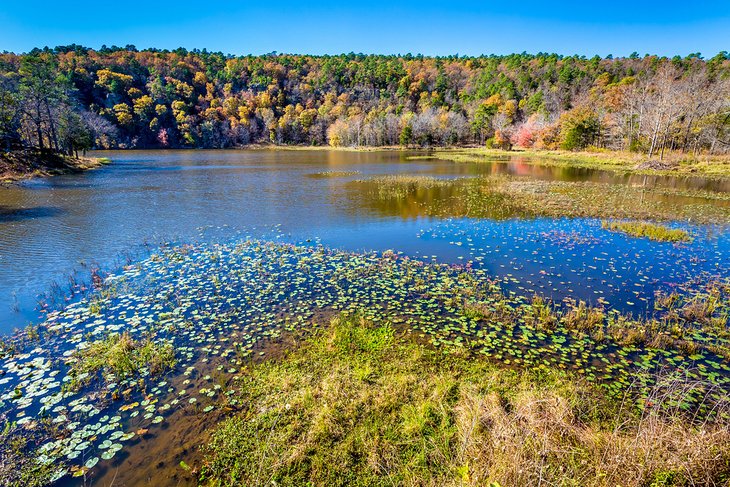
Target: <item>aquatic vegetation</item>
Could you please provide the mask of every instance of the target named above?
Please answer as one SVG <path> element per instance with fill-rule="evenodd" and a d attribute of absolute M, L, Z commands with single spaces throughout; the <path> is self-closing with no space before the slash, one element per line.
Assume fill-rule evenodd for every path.
<path fill-rule="evenodd" d="M 376 185 L 378 197 L 382 199 L 403 199 L 416 193 L 431 189 L 448 186 L 452 185 L 452 181 L 428 176 L 398 175 L 376 177 L 368 180 L 355 181 L 359 183 L 364 182 L 369 185 Z"/>
<path fill-rule="evenodd" d="M 58 430 L 49 430 L 47 422 L 35 431 L 20 431 L 18 424 L 5 423 L 4 428 L 0 433 L 0 478 L 5 486 L 41 487 L 50 483 L 58 478 L 57 469 L 52 463 L 37 461 L 33 451 L 26 448 L 31 441 L 30 437 L 36 437 L 40 435 L 58 434 Z"/>
<path fill-rule="evenodd" d="M 652 300 L 656 291 L 669 289 L 674 285 L 690 282 L 699 289 L 718 276 L 728 276 L 730 259 L 730 240 L 720 227 L 680 226 L 695 236 L 694 240 L 680 245 L 668 245 L 644 239 L 627 239 L 621 234 L 602 231 L 600 221 L 539 218 L 532 220 L 511 219 L 497 224 L 465 219 L 432 220 L 419 231 L 418 237 L 437 251 L 440 260 L 461 262 L 470 267 L 488 271 L 491 278 L 498 280 L 505 292 L 513 292 L 528 297 L 538 294 L 559 303 L 565 299 L 582 300 L 594 306 L 608 306 L 621 312 L 644 316 L 653 309 Z M 431 260 L 430 255 L 425 255 L 426 260 Z"/>
<path fill-rule="evenodd" d="M 277 483 L 283 485 L 534 485 L 543 482 L 558 485 L 610 485 L 643 486 L 672 474 L 688 483 L 711 485 L 730 475 L 730 431 L 728 423 L 693 426 L 678 415 L 660 414 L 672 400 L 667 388 L 688 387 L 689 382 L 666 378 L 646 394 L 653 408 L 639 414 L 631 405 L 608 397 L 595 387 L 555 368 L 522 371 L 500 367 L 474 356 L 458 345 L 444 346 L 440 352 L 415 343 L 409 334 L 399 335 L 390 325 L 353 315 L 334 318 L 329 328 L 320 329 L 280 360 L 245 366 L 242 372 L 240 400 L 246 406 L 217 427 L 205 448 L 206 458 L 200 477 L 202 484 L 217 485 Z"/>
<path fill-rule="evenodd" d="M 503 220 L 508 218 L 565 217 L 659 220 L 689 220 L 701 223 L 730 223 L 730 200 L 725 193 L 695 190 L 691 191 L 673 188 L 633 186 L 586 181 L 550 181 L 497 174 L 485 176 L 444 179 L 421 176 L 389 176 L 353 181 L 348 184 L 368 188 L 363 194 L 369 195 L 372 204 L 381 211 L 409 216 L 462 217 Z"/>
<path fill-rule="evenodd" d="M 322 178 L 341 178 L 351 176 L 355 176 L 360 174 L 360 171 L 323 171 L 321 172 L 313 173 L 306 176 L 317 179 Z"/>
<path fill-rule="evenodd" d="M 497 366 L 537 373 L 547 370 L 570 370 L 611 399 L 630 397 L 633 411 L 645 412 L 660 370 L 678 374 L 701 386 L 677 389 L 650 409 L 666 413 L 677 410 L 706 424 L 723 424 L 728 418 L 725 406 L 730 388 L 730 369 L 726 360 L 730 339 L 727 333 L 728 287 L 720 279 L 712 290 L 690 283 L 675 290 L 687 304 L 657 311 L 650 317 L 635 318 L 613 309 L 576 302 L 553 303 L 545 296 L 522 295 L 505 289 L 486 268 L 473 265 L 449 266 L 405 257 L 395 252 L 357 253 L 255 240 L 163 247 L 151 255 L 105 278 L 103 287 L 60 311 L 51 311 L 38 328 L 39 339 L 31 340 L 21 333 L 11 339 L 0 362 L 0 416 L 3 424 L 17 425 L 16 435 L 34 430 L 49 417 L 66 435 L 39 435 L 23 447 L 35 461 L 53 463 L 55 475 L 89 476 L 114 466 L 128 444 L 154 435 L 172 414 L 207 414 L 246 407 L 242 396 L 250 362 L 262 362 L 274 352 L 266 346 L 290 334 L 314 332 L 334 314 L 360 315 L 366 322 L 390 323 L 390 327 L 364 337 L 337 335 L 348 344 L 348 353 L 373 353 L 391 347 L 393 332 L 406 333 L 446 357 L 468 352 Z M 565 241 L 576 246 L 593 245 L 571 237 Z M 371 374 L 365 366 L 356 373 L 365 380 Z M 99 373 L 104 380 L 90 380 Z"/>
<path fill-rule="evenodd" d="M 157 376 L 173 368 L 175 364 L 175 352 L 170 342 L 156 343 L 149 339 L 142 341 L 134 340 L 126 330 L 122 334 L 114 333 L 103 339 L 87 344 L 72 356 L 69 375 L 72 379 L 69 384 L 73 387 L 78 387 L 82 384 L 91 380 L 98 371 L 102 371 L 106 375 L 112 375 L 116 378 L 124 378 L 138 374 L 143 367 L 149 370 L 151 376 Z"/>
<path fill-rule="evenodd" d="M 622 221 L 608 221 L 604 220 L 601 227 L 607 230 L 619 232 L 635 237 L 646 238 L 651 240 L 665 242 L 687 242 L 692 240 L 691 235 L 686 231 L 682 229 L 670 228 L 666 226 L 644 222 Z"/>

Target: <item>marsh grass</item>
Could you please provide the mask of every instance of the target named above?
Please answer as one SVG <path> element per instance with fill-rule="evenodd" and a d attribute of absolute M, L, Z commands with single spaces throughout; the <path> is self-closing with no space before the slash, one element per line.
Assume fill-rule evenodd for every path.
<path fill-rule="evenodd" d="M 636 408 L 629 392 L 623 399 L 612 399 L 584 381 L 554 369 L 521 371 L 497 366 L 466 353 L 463 348 L 437 352 L 396 333 L 388 324 L 376 324 L 355 316 L 341 316 L 282 357 L 246 367 L 241 380 L 244 410 L 217 426 L 204 450 L 207 459 L 199 480 L 206 485 L 488 485 L 644 486 L 695 485 L 725 485 L 730 474 L 730 432 L 726 423 L 694 423 L 657 404 L 692 387 L 676 379 L 656 382 L 663 387 L 647 394 L 652 407 Z"/>
<path fill-rule="evenodd" d="M 307 177 L 316 179 L 337 178 L 342 178 L 351 176 L 355 176 L 361 174 L 360 171 L 321 171 L 323 172 L 312 173 L 307 175 Z"/>
<path fill-rule="evenodd" d="M 593 306 L 582 300 L 565 299 L 559 306 L 539 295 L 533 296 L 530 302 L 520 306 L 513 306 L 513 300 L 496 285 L 487 291 L 467 293 L 457 297 L 455 303 L 466 318 L 484 323 L 501 323 L 506 324 L 523 323 L 536 330 L 548 333 L 569 333 L 576 337 L 588 335 L 598 344 L 609 340 L 621 346 L 634 346 L 676 351 L 692 355 L 704 350 L 726 360 L 730 358 L 730 348 L 727 343 L 730 338 L 730 283 L 726 280 L 712 280 L 704 283 L 703 287 L 680 294 L 676 292 L 656 292 L 655 297 L 656 315 L 649 317 L 637 317 L 600 306 Z"/>
<path fill-rule="evenodd" d="M 726 194 L 707 191 L 657 187 L 640 187 L 592 182 L 550 181 L 496 174 L 486 176 L 443 179 L 426 176 L 384 176 L 353 181 L 349 184 L 364 185 L 367 189 L 366 193 L 382 211 L 413 215 L 502 219 L 520 217 L 574 217 L 649 220 L 689 220 L 699 223 L 730 223 L 730 214 L 727 210 L 728 198 Z"/>
<path fill-rule="evenodd" d="M 93 342 L 87 347 L 74 354 L 69 375 L 73 378 L 69 387 L 76 389 L 93 379 L 100 371 L 104 375 L 114 374 L 116 378 L 122 378 L 134 376 L 140 373 L 143 369 L 153 376 L 161 374 L 173 368 L 176 362 L 174 349 L 170 343 L 147 340 L 134 340 L 128 332 L 120 334 L 110 334 L 104 339 Z"/>
<path fill-rule="evenodd" d="M 402 175 L 390 175 L 373 178 L 369 180 L 364 180 L 365 182 L 375 184 L 377 188 L 377 195 L 382 199 L 402 199 L 414 194 L 437 188 L 452 186 L 456 181 L 424 176 Z M 363 182 L 362 180 L 357 182 Z"/>
<path fill-rule="evenodd" d="M 663 225 L 645 222 L 623 221 L 612 221 L 602 220 L 602 228 L 611 231 L 623 233 L 634 237 L 643 238 L 647 238 L 654 241 L 667 242 L 688 242 L 692 241 L 692 236 L 686 231 L 682 229 L 673 229 Z"/>
<path fill-rule="evenodd" d="M 4 429 L 0 430 L 0 477 L 4 485 L 15 487 L 40 487 L 51 484 L 56 476 L 57 466 L 50 462 L 39 462 L 29 445 L 33 445 L 41 440 L 44 434 L 51 435 L 61 435 L 65 433 L 47 419 L 34 423 L 32 428 L 24 428 L 8 421 L 4 425 Z"/>

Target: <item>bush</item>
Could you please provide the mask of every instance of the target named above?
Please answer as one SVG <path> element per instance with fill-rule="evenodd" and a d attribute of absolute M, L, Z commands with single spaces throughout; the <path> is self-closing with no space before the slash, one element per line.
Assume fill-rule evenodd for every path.
<path fill-rule="evenodd" d="M 560 148 L 567 150 L 581 150 L 594 143 L 599 138 L 601 126 L 598 116 L 592 111 L 586 108 L 576 108 L 562 115 L 560 119 Z"/>

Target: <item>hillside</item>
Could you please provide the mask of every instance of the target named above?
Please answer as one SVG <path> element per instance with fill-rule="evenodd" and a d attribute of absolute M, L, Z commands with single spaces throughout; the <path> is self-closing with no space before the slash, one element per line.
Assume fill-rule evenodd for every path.
<path fill-rule="evenodd" d="M 730 57 L 723 52 L 706 61 L 696 54 L 683 58 L 633 55 L 627 58 L 563 56 L 552 54 L 465 57 L 390 56 L 351 54 L 328 56 L 273 54 L 258 56 L 234 56 L 204 51 L 106 48 L 97 51 L 74 45 L 21 54 L 0 54 L 0 139 L 35 147 L 53 146 L 65 152 L 87 148 L 153 148 L 176 147 L 217 148 L 260 143 L 349 146 L 431 146 L 478 145 L 572 150 L 593 147 L 641 152 L 660 159 L 666 151 L 719 153 L 727 151 L 730 140 Z"/>

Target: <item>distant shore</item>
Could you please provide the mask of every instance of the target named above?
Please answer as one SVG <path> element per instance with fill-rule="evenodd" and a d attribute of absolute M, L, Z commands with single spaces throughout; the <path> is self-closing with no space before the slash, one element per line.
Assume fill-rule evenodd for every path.
<path fill-rule="evenodd" d="M 699 176 L 717 179 L 730 178 L 730 155 L 695 155 L 679 153 L 667 153 L 662 161 L 657 157 L 649 158 L 646 154 L 621 151 L 602 150 L 598 151 L 576 151 L 524 149 L 518 148 L 511 150 L 480 148 L 436 148 L 433 156 L 457 162 L 471 162 L 490 161 L 497 157 L 507 157 L 511 158 L 524 157 L 538 159 L 540 164 L 555 166 L 603 170 L 631 174 L 682 176 Z"/>
<path fill-rule="evenodd" d="M 79 172 L 96 168 L 111 162 L 105 158 L 83 157 L 74 157 L 55 154 L 44 154 L 33 151 L 16 151 L 14 152 L 0 152 L 0 182 L 7 183 L 38 177 L 42 177 Z"/>
<path fill-rule="evenodd" d="M 515 158 L 522 157 L 539 160 L 524 161 L 531 163 L 538 162 L 543 165 L 603 170 L 627 174 L 682 176 L 700 176 L 715 179 L 730 179 L 730 155 L 715 155 L 678 153 L 670 152 L 661 160 L 656 156 L 650 158 L 644 153 L 608 150 L 584 151 L 574 151 L 543 149 L 528 149 L 517 147 L 510 150 L 489 148 L 474 145 L 462 146 L 439 146 L 429 147 L 407 146 L 344 146 L 340 147 L 324 146 L 253 144 L 240 149 L 271 150 L 333 150 L 359 152 L 386 151 L 422 151 L 432 153 L 429 157 L 433 157 L 458 162 L 489 162 L 497 158 Z"/>
<path fill-rule="evenodd" d="M 694 155 L 683 153 L 667 153 L 662 161 L 658 157 L 649 158 L 646 154 L 612 150 L 582 151 L 549 150 L 514 148 L 510 150 L 485 148 L 481 146 L 436 146 L 429 147 L 407 146 L 342 146 L 280 145 L 263 143 L 232 147 L 231 150 L 280 150 L 297 151 L 304 150 L 360 152 L 395 151 L 422 151 L 430 154 L 423 157 L 434 157 L 455 162 L 489 162 L 497 158 L 530 158 L 524 162 L 544 165 L 602 170 L 627 174 L 681 176 L 698 176 L 716 179 L 730 179 L 730 155 Z M 52 154 L 42 155 L 36 152 L 25 151 L 5 153 L 0 152 L 0 182 L 11 182 L 25 179 L 78 172 L 100 167 L 110 162 L 109 158 L 87 157 L 77 158 Z M 151 149 L 108 149 L 113 150 L 196 150 L 200 148 Z"/>

